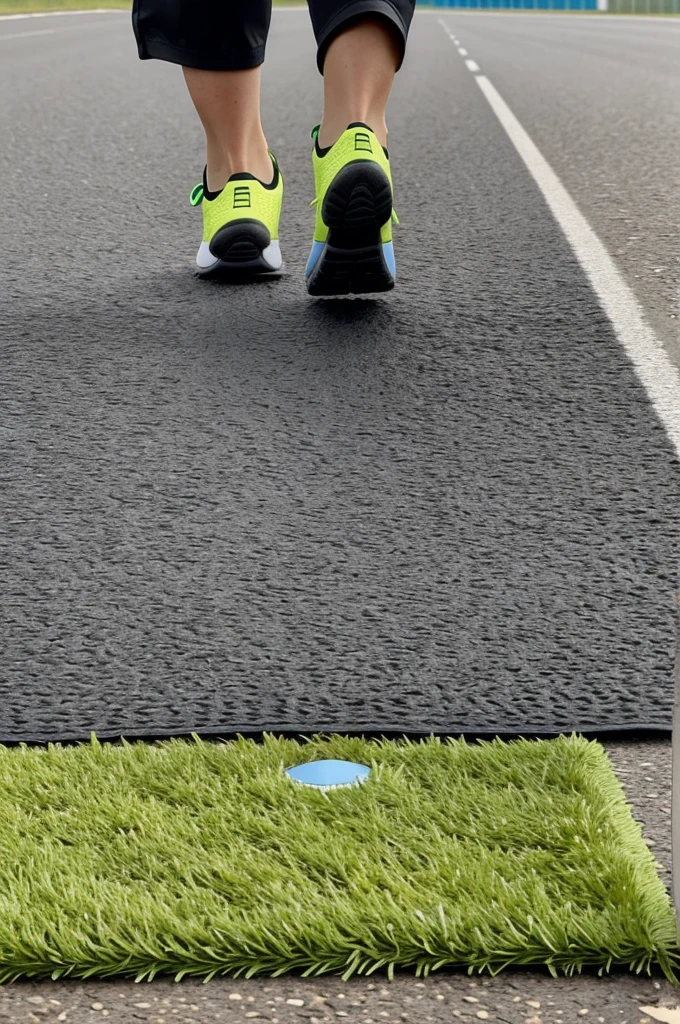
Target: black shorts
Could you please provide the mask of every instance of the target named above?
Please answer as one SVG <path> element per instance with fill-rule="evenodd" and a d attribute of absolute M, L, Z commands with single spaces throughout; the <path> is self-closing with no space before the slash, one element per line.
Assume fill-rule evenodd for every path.
<path fill-rule="evenodd" d="M 156 58 L 189 67 L 207 70 L 240 70 L 258 66 L 263 62 L 271 15 L 271 0 L 133 0 L 132 18 L 140 59 Z M 379 15 L 390 22 L 401 45 L 401 63 L 416 0 L 308 0 L 312 23 L 317 43 L 317 66 L 322 73 L 326 48 L 334 37 L 352 22 L 367 15 Z"/>

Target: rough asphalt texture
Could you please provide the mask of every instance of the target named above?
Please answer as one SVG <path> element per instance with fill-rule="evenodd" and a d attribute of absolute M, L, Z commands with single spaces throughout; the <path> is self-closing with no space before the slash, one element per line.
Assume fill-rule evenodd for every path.
<path fill-rule="evenodd" d="M 226 710 L 214 690 L 220 667 L 191 663 L 206 647 L 206 628 L 233 652 L 236 639 L 218 595 L 235 595 L 267 661 L 285 648 L 299 654 L 300 623 L 319 627 L 297 676 L 312 677 L 327 644 L 359 637 L 344 660 L 327 648 L 328 665 L 354 680 L 361 643 L 378 652 L 372 670 L 398 702 L 385 660 L 390 639 L 416 637 L 418 595 L 426 592 L 425 646 L 414 650 L 422 692 L 428 692 L 427 666 L 449 656 L 463 623 L 473 662 L 489 655 L 500 717 L 516 651 L 544 653 L 543 639 L 570 637 L 574 650 L 564 649 L 564 686 L 588 664 L 595 701 L 582 692 L 588 714 L 624 684 L 642 709 L 650 689 L 662 723 L 670 724 L 673 589 L 677 556 L 677 465 L 577 267 L 522 166 L 435 19 L 417 18 L 411 55 L 397 85 L 390 122 L 400 216 L 399 291 L 375 302 L 315 304 L 304 295 L 301 268 L 307 253 L 311 183 L 305 127 L 318 121 L 320 94 L 304 13 L 276 15 L 264 89 L 267 133 L 285 168 L 288 204 L 282 227 L 289 277 L 248 290 L 197 284 L 189 269 L 200 230 L 196 212 L 178 205 L 201 171 L 201 137 L 176 69 L 136 64 L 125 17 L 79 18 L 63 34 L 0 43 L 0 167 L 11 204 L 5 205 L 2 328 L 6 410 L 2 420 L 7 564 L 2 571 L 6 677 L 0 681 L 4 738 L 54 733 L 63 723 L 99 728 L 93 707 L 112 723 L 111 681 L 126 684 L 120 707 L 176 729 L 189 692 L 203 693 L 214 718 Z M 644 1005 L 679 1002 L 665 982 L 626 975 L 553 979 L 539 968 L 482 980 L 442 971 L 428 979 L 264 979 L 134 983 L 127 981 L 20 982 L 0 994 L 0 1020 L 139 1020 L 402 1021 L 645 1021 Z M 547 101 L 563 48 L 563 19 L 525 21 L 543 41 L 502 48 L 503 33 L 523 31 L 525 22 L 488 18 L 477 26 L 480 62 L 607 242 L 606 233 L 546 139 L 570 132 L 575 105 Z M 670 743 L 631 739 L 604 743 L 670 884 Z M 290 589 L 291 556 L 300 539 L 297 499 L 306 503 L 310 590 L 290 595 L 291 620 L 264 620 L 276 556 L 283 552 L 278 587 Z M 676 165 L 669 133 L 660 148 L 638 147 L 622 132 L 616 150 L 605 149 L 623 189 L 645 160 L 659 180 Z M 631 112 L 612 91 L 593 88 L 579 117 L 625 123 Z M 655 70 L 637 58 L 640 31 L 616 39 L 629 52 L 615 73 L 634 77 L 639 100 Z M 614 75 L 606 61 L 587 60 L 591 24 L 582 21 L 579 66 L 568 88 Z M 636 212 L 653 254 L 668 212 L 641 201 Z M 269 569 L 260 593 L 235 590 L 233 583 L 257 564 Z M 352 605 L 390 599 L 391 622 L 378 604 L 362 632 Z M 527 699 L 529 666 L 521 657 L 512 700 Z M 541 138 L 526 112 L 540 95 L 546 109 Z M 649 312 L 661 283 L 636 284 Z M 672 116 L 669 93 L 654 105 L 657 120 Z M 443 218 L 429 191 L 447 186 Z M 547 660 L 558 698 L 561 659 Z M 437 523 L 440 545 L 429 546 L 428 524 Z M 654 44 L 660 53 L 670 36 L 665 23 Z M 578 594 L 589 597 L 588 614 L 573 607 Z M 402 680 L 408 668 L 403 650 L 395 659 Z M 587 145 L 577 130 L 571 156 Z M 122 676 L 128 650 L 136 672 Z M 458 680 L 467 665 L 456 646 Z M 512 704 L 528 722 L 532 708 Z M 436 609 L 447 610 L 439 636 Z"/>
<path fill-rule="evenodd" d="M 556 172 L 613 257 L 644 308 L 645 314 L 676 364 L 680 366 L 680 161 L 678 157 L 677 126 L 680 121 L 680 19 L 559 16 L 556 25 L 544 16 L 485 15 L 457 12 L 443 15 L 461 43 L 489 77 Z"/>
<path fill-rule="evenodd" d="M 124 15 L 53 21 L 59 34 L 4 43 L 2 135 L 10 140 L 0 168 L 13 203 L 4 214 L 11 255 L 5 264 L 3 470 L 6 552 L 3 568 L 5 636 L 0 741 L 178 734 L 280 731 L 531 733 L 670 727 L 675 582 L 680 546 L 680 466 L 641 386 L 564 238 L 469 72 L 433 16 L 417 19 L 408 64 L 399 78 L 391 118 L 399 231 L 399 288 L 386 298 L 323 302 L 307 297 L 301 278 L 312 226 L 309 128 L 318 119 L 320 82 L 305 12 L 280 12 L 271 41 L 264 100 L 267 132 L 283 168 L 288 196 L 280 235 L 288 273 L 253 287 L 198 282 L 191 270 L 201 219 L 186 199 L 202 165 L 201 136 L 177 67 L 137 60 Z M 48 67 L 52 102 L 43 92 Z"/>

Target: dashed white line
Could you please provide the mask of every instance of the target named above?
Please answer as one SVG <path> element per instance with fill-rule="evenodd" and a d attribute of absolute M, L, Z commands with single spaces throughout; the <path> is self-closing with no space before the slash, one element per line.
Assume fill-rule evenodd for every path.
<path fill-rule="evenodd" d="M 449 27 L 443 19 L 439 17 L 438 22 L 442 27 L 454 44 L 458 45 L 458 42 Z"/>
<path fill-rule="evenodd" d="M 112 9 L 89 9 L 91 10 L 69 11 L 58 11 L 46 12 L 26 13 L 6 15 L 0 15 L 0 21 L 5 21 L 32 18 L 57 17 L 67 16 L 97 14 L 125 14 L 129 16 L 129 11 Z"/>
<path fill-rule="evenodd" d="M 475 79 L 492 109 L 540 190 L 585 273 L 619 340 L 631 361 L 657 415 L 680 459 L 680 372 L 647 322 L 637 298 L 622 276 L 608 252 L 556 174 L 488 78 L 480 74 Z"/>
<path fill-rule="evenodd" d="M 39 30 L 16 33 L 8 34 L 0 34 L 0 42 L 7 40 L 24 38 L 50 34 L 55 34 L 56 30 L 54 29 L 47 29 L 43 30 Z"/>
<path fill-rule="evenodd" d="M 457 40 L 444 20 L 440 18 L 438 22 L 447 34 L 453 43 L 457 46 L 459 54 L 464 57 L 467 57 L 468 51 L 460 46 Z M 478 72 L 481 70 L 474 60 L 469 59 L 465 61 L 469 70 L 474 73 Z"/>
<path fill-rule="evenodd" d="M 93 22 L 85 22 L 78 24 L 72 24 L 63 27 L 4 34 L 0 32 L 0 43 L 6 40 L 10 40 L 52 34 L 65 34 L 70 35 L 81 30 L 87 30 L 92 27 Z"/>

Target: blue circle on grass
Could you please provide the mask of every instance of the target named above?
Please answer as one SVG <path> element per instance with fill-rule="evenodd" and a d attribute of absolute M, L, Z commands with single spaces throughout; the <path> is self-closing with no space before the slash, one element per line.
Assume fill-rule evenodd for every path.
<path fill-rule="evenodd" d="M 289 769 L 285 772 L 290 778 L 305 785 L 326 788 L 351 785 L 356 782 L 363 782 L 370 772 L 370 768 L 364 765 L 348 761 L 330 759 L 310 762 Z"/>

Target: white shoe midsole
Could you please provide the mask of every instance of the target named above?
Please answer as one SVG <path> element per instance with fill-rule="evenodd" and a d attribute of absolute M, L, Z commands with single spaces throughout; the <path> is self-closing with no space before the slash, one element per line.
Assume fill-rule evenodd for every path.
<path fill-rule="evenodd" d="M 221 260 L 215 256 L 210 250 L 208 242 L 203 241 L 200 246 L 197 254 L 196 261 L 197 266 L 202 270 L 209 270 L 215 268 L 220 264 Z M 278 240 L 274 240 L 262 251 L 262 259 L 271 270 L 279 270 L 282 265 L 282 257 Z"/>

